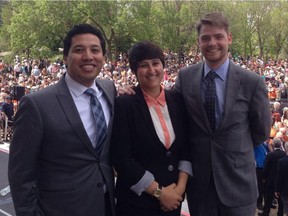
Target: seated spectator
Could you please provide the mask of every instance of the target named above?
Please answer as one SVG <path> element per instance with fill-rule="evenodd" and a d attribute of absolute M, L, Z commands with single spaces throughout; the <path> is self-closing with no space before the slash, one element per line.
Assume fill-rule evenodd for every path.
<path fill-rule="evenodd" d="M 14 110 L 13 101 L 12 103 L 12 98 L 10 96 L 6 96 L 5 100 L 2 105 L 2 112 L 8 117 L 8 121 L 13 122 Z"/>
<path fill-rule="evenodd" d="M 282 112 L 280 106 L 282 105 L 278 102 L 274 102 L 273 107 L 272 114 L 276 121 L 279 122 L 281 121 Z"/>
<path fill-rule="evenodd" d="M 38 77 L 40 75 L 40 71 L 37 65 L 36 64 L 32 70 L 32 74 L 36 77 Z"/>
<path fill-rule="evenodd" d="M 269 86 L 268 84 L 268 96 L 270 100 L 276 100 L 276 88 L 274 84 L 270 84 Z"/>
<path fill-rule="evenodd" d="M 288 107 L 284 107 L 283 110 L 283 114 L 281 118 L 281 120 L 283 123 L 285 119 L 286 121 L 288 118 Z"/>
<path fill-rule="evenodd" d="M 274 150 L 273 149 L 272 145 L 272 141 L 278 131 L 277 127 L 276 129 L 276 124 L 277 122 L 275 121 L 275 117 L 272 116 L 272 122 L 271 126 L 270 135 L 268 143 L 269 144 L 268 146 L 270 151 Z"/>

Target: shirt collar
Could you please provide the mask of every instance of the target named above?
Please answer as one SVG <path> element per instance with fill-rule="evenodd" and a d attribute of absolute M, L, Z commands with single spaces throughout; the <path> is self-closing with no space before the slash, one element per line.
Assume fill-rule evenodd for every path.
<path fill-rule="evenodd" d="M 145 99 L 149 108 L 154 105 L 159 105 L 163 107 L 166 105 L 166 101 L 164 88 L 161 85 L 161 90 L 160 95 L 156 98 L 154 98 L 149 95 L 142 89 L 141 89 L 143 93 Z"/>
<path fill-rule="evenodd" d="M 68 73 L 66 73 L 65 78 L 65 80 L 70 91 L 73 94 L 77 97 L 81 96 L 88 88 L 87 87 L 80 84 L 71 78 Z M 94 89 L 96 92 L 97 99 L 98 98 L 101 96 L 102 92 L 103 91 L 100 91 L 98 87 L 97 87 L 95 82 L 93 82 L 92 86 L 88 87 Z"/>
<path fill-rule="evenodd" d="M 219 77 L 223 80 L 226 80 L 228 72 L 229 66 L 229 58 L 227 58 L 225 62 L 219 67 L 217 69 L 213 69 L 208 66 L 206 62 L 205 61 L 204 68 L 204 78 L 206 77 L 208 73 L 212 70 L 214 70 Z"/>

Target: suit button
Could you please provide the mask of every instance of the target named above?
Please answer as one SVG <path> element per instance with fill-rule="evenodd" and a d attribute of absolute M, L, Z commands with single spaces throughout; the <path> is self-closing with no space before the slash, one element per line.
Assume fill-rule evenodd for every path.
<path fill-rule="evenodd" d="M 104 186 L 101 184 L 103 183 L 97 183 L 97 187 L 99 187 L 99 188 Z"/>
<path fill-rule="evenodd" d="M 166 153 L 166 157 L 171 157 L 172 153 L 171 151 L 167 151 Z"/>
<path fill-rule="evenodd" d="M 169 171 L 173 171 L 174 169 L 173 165 L 169 165 L 168 168 Z"/>

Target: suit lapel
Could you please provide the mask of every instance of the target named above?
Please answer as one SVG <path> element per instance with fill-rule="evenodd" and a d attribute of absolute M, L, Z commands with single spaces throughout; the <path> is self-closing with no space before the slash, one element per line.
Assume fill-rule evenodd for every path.
<path fill-rule="evenodd" d="M 140 87 L 138 85 L 135 90 L 136 93 L 135 98 L 137 105 L 137 110 L 139 110 L 141 115 L 144 117 L 142 118 L 145 123 L 146 127 L 144 130 L 149 130 L 150 132 L 150 133 L 157 142 L 161 142 L 160 141 L 156 132 L 153 122 L 152 117 L 151 117 L 149 109 L 144 97 L 143 93 Z M 162 145 L 163 147 L 165 146 L 163 145 Z"/>
<path fill-rule="evenodd" d="M 105 99 L 107 99 L 109 106 L 110 110 L 110 114 L 111 114 L 109 123 L 107 129 L 107 137 L 104 144 L 103 148 L 100 154 L 100 157 L 104 152 L 108 151 L 110 144 L 110 139 L 112 131 L 112 127 L 114 112 L 114 101 L 116 94 L 114 90 L 116 89 L 109 87 L 107 86 L 109 85 L 105 85 L 104 80 L 96 79 L 96 84 L 98 88 L 100 88 L 103 92 L 105 96 Z"/>
<path fill-rule="evenodd" d="M 181 125 L 179 128 L 179 120 L 178 115 L 179 110 L 177 110 L 178 103 L 177 105 L 176 105 L 170 92 L 169 91 L 165 91 L 165 94 L 166 102 L 169 114 L 171 121 L 171 122 L 175 135 L 178 134 L 180 134 L 181 133 L 177 131 L 183 127 Z"/>
<path fill-rule="evenodd" d="M 71 95 L 64 78 L 64 75 L 63 77 L 58 83 L 59 94 L 57 96 L 59 102 L 63 110 L 63 112 L 66 116 L 68 121 L 73 129 L 75 133 L 82 142 L 87 149 L 97 157 L 96 152 L 92 145 L 92 144 L 86 132 L 76 106 Z"/>
<path fill-rule="evenodd" d="M 235 65 L 230 61 L 227 79 L 226 93 L 225 98 L 225 104 L 222 119 L 222 121 L 221 121 L 218 129 L 221 129 L 221 126 L 226 124 L 224 122 L 230 119 L 226 119 L 227 113 L 227 111 L 232 110 L 233 110 L 233 106 L 235 106 L 235 101 L 239 92 L 240 84 L 240 74 Z"/>
<path fill-rule="evenodd" d="M 111 114 L 111 118 L 114 113 L 114 109 L 112 109 L 115 97 L 115 93 L 112 88 L 108 88 L 108 86 L 104 84 L 104 83 L 97 79 L 96 82 L 97 87 L 101 89 L 102 89 L 103 93 L 104 93 L 105 97 L 106 98 L 111 109 L 110 110 Z"/>
<path fill-rule="evenodd" d="M 199 63 L 198 67 L 195 71 L 195 73 L 191 73 L 191 79 L 188 79 L 191 81 L 191 85 L 189 88 L 188 98 L 190 94 L 192 96 L 190 100 L 194 100 L 189 104 L 193 104 L 193 107 L 189 107 L 194 111 L 187 113 L 191 113 L 192 117 L 195 121 L 203 130 L 207 131 L 208 130 L 211 134 L 212 132 L 212 128 L 211 130 L 210 125 L 204 108 L 202 96 L 202 88 L 201 88 L 203 73 L 203 68 L 204 64 L 203 63 Z"/>

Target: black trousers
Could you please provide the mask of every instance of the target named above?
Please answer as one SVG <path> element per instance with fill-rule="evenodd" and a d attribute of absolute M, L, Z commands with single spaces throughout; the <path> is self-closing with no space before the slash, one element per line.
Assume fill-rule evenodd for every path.
<path fill-rule="evenodd" d="M 257 204 L 261 204 L 263 203 L 264 195 L 264 190 L 263 175 L 263 168 L 256 168 L 256 174 L 257 178 L 258 190 L 259 195 L 257 200 Z"/>
<path fill-rule="evenodd" d="M 269 216 L 270 210 L 272 206 L 272 202 L 275 197 L 274 186 L 272 185 L 265 185 L 264 192 L 264 201 L 263 216 Z M 283 207 L 281 198 L 276 200 L 278 201 L 278 210 L 277 215 L 279 216 L 283 216 Z"/>
<path fill-rule="evenodd" d="M 159 208 L 144 208 L 137 206 L 131 205 L 130 203 L 123 201 L 125 202 L 122 202 L 118 200 L 116 206 L 116 216 L 180 216 L 181 209 L 181 205 L 179 206 L 177 210 L 166 212 L 165 212 L 160 209 L 160 202 L 159 204 Z"/>
<path fill-rule="evenodd" d="M 112 208 L 110 202 L 110 197 L 108 192 L 106 193 L 105 194 L 105 216 L 112 216 L 112 209 L 111 211 Z"/>

